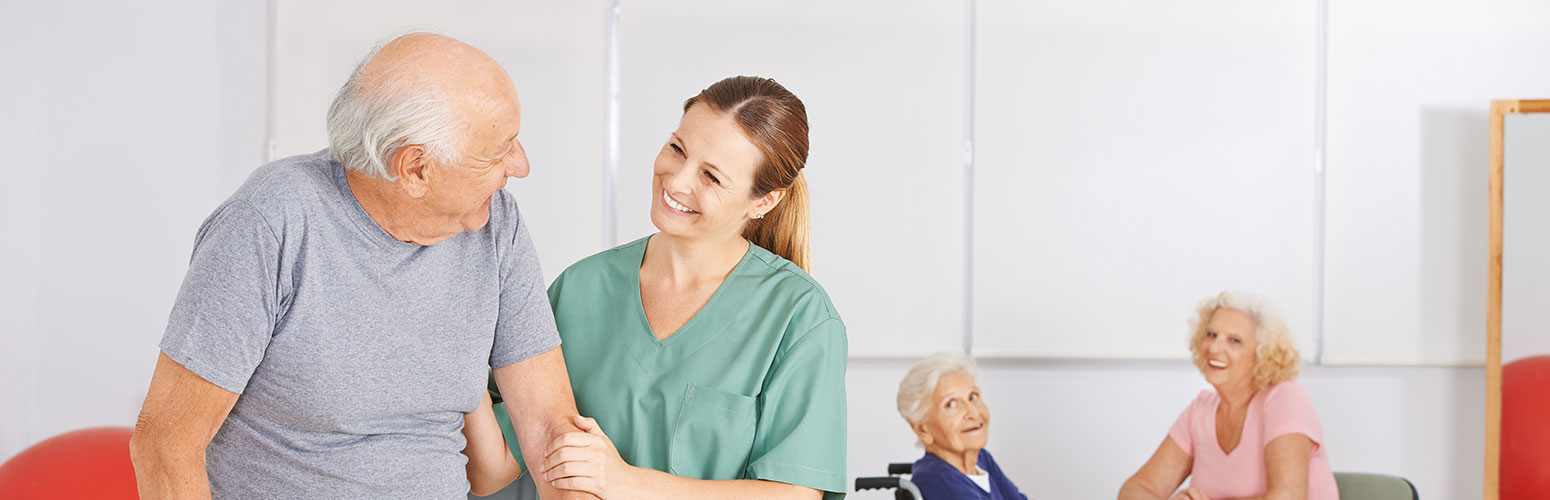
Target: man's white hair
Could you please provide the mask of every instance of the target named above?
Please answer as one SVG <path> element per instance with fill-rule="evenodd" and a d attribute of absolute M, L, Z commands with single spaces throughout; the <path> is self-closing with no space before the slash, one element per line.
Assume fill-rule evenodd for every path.
<path fill-rule="evenodd" d="M 370 60 L 394 37 L 378 44 L 355 69 L 330 106 L 327 117 L 327 128 L 333 155 L 345 167 L 379 179 L 396 180 L 386 164 L 400 148 L 412 145 L 423 146 L 434 161 L 444 164 L 454 163 L 463 146 L 461 137 L 456 133 L 458 120 L 452 100 L 436 86 L 418 78 L 411 72 L 389 70 L 380 72 L 370 81 L 362 81 L 362 71 Z"/>
<path fill-rule="evenodd" d="M 923 359 L 912 366 L 900 383 L 897 398 L 897 408 L 900 415 L 911 424 L 918 424 L 924 417 L 929 406 L 928 401 L 932 396 L 941 377 L 960 370 L 966 372 L 971 378 L 977 376 L 977 367 L 973 360 L 960 352 L 941 352 Z"/>

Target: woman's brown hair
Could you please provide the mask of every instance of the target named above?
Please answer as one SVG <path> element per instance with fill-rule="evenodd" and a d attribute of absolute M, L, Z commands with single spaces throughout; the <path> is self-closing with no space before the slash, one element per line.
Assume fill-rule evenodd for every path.
<path fill-rule="evenodd" d="M 739 124 L 746 137 L 763 153 L 764 162 L 756 168 L 751 196 L 757 198 L 774 191 L 785 191 L 784 199 L 760 219 L 748 220 L 742 235 L 753 243 L 787 259 L 810 273 L 809 224 L 809 203 L 806 183 L 802 171 L 808 156 L 809 142 L 809 129 L 805 107 L 800 99 L 772 79 L 752 76 L 737 76 L 720 80 L 684 102 L 685 113 L 695 104 L 702 103 L 730 116 Z"/>

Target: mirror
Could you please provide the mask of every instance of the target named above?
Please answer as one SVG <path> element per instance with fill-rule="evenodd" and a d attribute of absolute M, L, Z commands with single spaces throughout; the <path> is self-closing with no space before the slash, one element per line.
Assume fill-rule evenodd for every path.
<path fill-rule="evenodd" d="M 1517 423 L 1542 419 L 1544 410 L 1550 410 L 1550 397 L 1538 397 L 1542 390 L 1526 391 L 1527 375 L 1541 372 L 1550 378 L 1550 356 L 1550 342 L 1550 256 L 1550 100 L 1509 100 L 1492 102 L 1490 176 L 1490 253 L 1486 379 L 1487 377 L 1485 500 L 1534 497 L 1550 490 L 1550 484 L 1517 471 L 1550 467 L 1550 446 L 1527 442 L 1516 433 Z"/>

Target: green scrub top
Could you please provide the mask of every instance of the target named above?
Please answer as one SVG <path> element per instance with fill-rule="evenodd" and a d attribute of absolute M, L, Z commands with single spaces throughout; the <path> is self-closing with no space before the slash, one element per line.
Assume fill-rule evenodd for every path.
<path fill-rule="evenodd" d="M 669 338 L 658 341 L 652 333 L 640 299 L 639 273 L 649 236 L 583 259 L 559 275 L 548 291 L 563 344 L 563 351 L 580 414 L 596 419 L 628 464 L 698 479 L 761 479 L 811 487 L 823 491 L 826 499 L 843 497 L 846 490 L 846 405 L 844 376 L 847 358 L 846 330 L 827 294 L 802 268 L 754 244 L 698 313 Z M 514 456 L 522 456 L 504 407 L 495 410 Z"/>

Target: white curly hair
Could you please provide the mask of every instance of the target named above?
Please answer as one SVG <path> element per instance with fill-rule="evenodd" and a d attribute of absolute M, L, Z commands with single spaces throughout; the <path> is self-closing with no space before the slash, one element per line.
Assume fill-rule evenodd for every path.
<path fill-rule="evenodd" d="M 912 425 L 918 423 L 924 418 L 928 407 L 927 400 L 931 398 L 941 377 L 960 370 L 965 372 L 971 377 L 977 377 L 977 367 L 973 359 L 960 352 L 941 352 L 923 359 L 912 366 L 900 383 L 896 401 L 899 414 Z"/>

